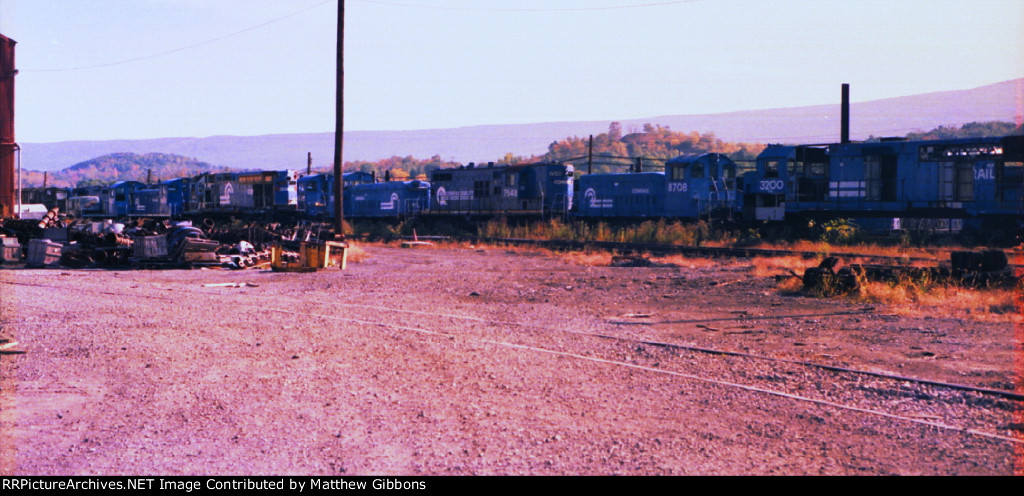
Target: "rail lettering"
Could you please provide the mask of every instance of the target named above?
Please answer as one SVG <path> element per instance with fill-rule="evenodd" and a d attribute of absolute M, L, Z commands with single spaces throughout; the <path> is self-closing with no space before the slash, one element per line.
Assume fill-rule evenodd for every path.
<path fill-rule="evenodd" d="M 674 182 L 668 184 L 668 192 L 681 192 L 685 193 L 688 189 L 688 184 L 684 182 Z"/>

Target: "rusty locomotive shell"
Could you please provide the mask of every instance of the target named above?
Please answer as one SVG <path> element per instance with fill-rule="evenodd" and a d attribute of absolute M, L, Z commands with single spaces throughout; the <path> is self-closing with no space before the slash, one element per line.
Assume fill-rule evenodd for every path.
<path fill-rule="evenodd" d="M 15 198 L 15 152 L 17 148 L 14 130 L 14 83 L 17 72 L 15 66 L 14 47 L 16 42 L 0 34 L 0 218 L 12 216 L 14 212 Z"/>

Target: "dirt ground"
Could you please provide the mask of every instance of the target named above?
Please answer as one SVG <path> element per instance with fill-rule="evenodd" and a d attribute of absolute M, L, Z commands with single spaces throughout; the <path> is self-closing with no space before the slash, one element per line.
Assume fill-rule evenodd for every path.
<path fill-rule="evenodd" d="M 0 474 L 323 474 L 466 475 L 470 474 L 665 475 L 720 474 L 1011 474 L 1024 472 L 1024 404 L 990 395 L 808 367 L 787 362 L 708 353 L 701 348 L 824 364 L 1000 390 L 1023 390 L 1021 344 L 1011 323 L 985 323 L 939 316 L 899 317 L 886 308 L 779 293 L 770 278 L 754 278 L 741 261 L 698 267 L 587 267 L 541 253 L 501 249 L 367 247 L 362 262 L 312 274 L 284 274 L 261 270 L 125 271 L 0 268 L 0 337 L 24 354 L 0 354 Z"/>

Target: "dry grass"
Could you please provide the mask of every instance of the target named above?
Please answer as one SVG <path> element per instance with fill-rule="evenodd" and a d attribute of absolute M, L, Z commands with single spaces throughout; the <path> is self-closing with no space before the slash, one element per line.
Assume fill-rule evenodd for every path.
<path fill-rule="evenodd" d="M 442 241 L 438 242 L 434 242 L 434 244 L 425 246 L 426 248 L 441 249 L 463 249 L 468 250 L 479 249 L 483 249 L 485 246 L 478 246 L 468 242 L 454 241 Z M 400 245 L 400 242 L 395 242 L 394 245 L 396 246 Z M 488 248 L 493 248 L 490 246 L 486 246 Z"/>
<path fill-rule="evenodd" d="M 359 244 L 351 242 L 349 242 L 349 246 L 346 251 L 347 253 L 347 262 L 357 263 L 361 262 L 365 260 L 370 256 L 366 250 Z"/>
<path fill-rule="evenodd" d="M 578 252 L 574 251 L 570 252 L 556 252 L 556 256 L 570 263 L 583 266 L 598 267 L 605 267 L 610 266 L 613 255 L 608 252 L 592 251 L 588 251 Z"/>
<path fill-rule="evenodd" d="M 806 268 L 815 266 L 821 261 L 812 259 L 807 259 L 797 256 L 788 256 L 786 257 L 756 257 L 752 259 L 753 267 L 751 272 L 754 277 L 769 277 L 777 275 L 786 275 L 791 274 L 791 271 L 801 275 Z"/>
<path fill-rule="evenodd" d="M 813 267 L 820 263 L 820 259 L 807 259 L 797 256 L 788 256 L 786 257 L 756 257 L 752 259 L 751 275 L 756 278 L 780 276 L 801 276 L 808 267 Z M 776 290 L 784 294 L 793 294 L 801 292 L 803 288 L 802 277 L 787 277 L 778 280 L 776 284 Z"/>
<path fill-rule="evenodd" d="M 803 283 L 802 279 L 794 277 L 787 277 L 789 278 L 781 279 L 776 285 L 776 290 L 783 294 L 793 294 L 801 292 L 803 289 Z"/>
<path fill-rule="evenodd" d="M 862 282 L 860 293 L 851 297 L 860 302 L 886 304 L 895 314 L 912 317 L 921 317 L 925 316 L 963 318 L 986 322 L 1004 322 L 1023 323 L 1021 308 L 1013 300 L 1018 296 L 1020 289 L 978 289 L 903 281 L 897 283 L 875 282 Z"/>
<path fill-rule="evenodd" d="M 679 267 L 692 269 L 714 267 L 733 266 L 737 264 L 736 259 L 717 259 L 702 257 L 697 258 L 680 255 L 654 256 L 650 254 L 644 254 L 640 256 L 658 264 L 671 264 Z M 548 252 L 572 264 L 594 267 L 610 266 L 614 255 L 608 252 L 586 250 L 581 252 Z"/>
<path fill-rule="evenodd" d="M 1005 322 L 1024 323 L 1024 297 L 1021 289 L 974 289 L 943 285 L 928 281 L 913 281 L 905 280 L 894 284 L 889 283 L 862 281 L 860 293 L 845 297 L 855 302 L 887 305 L 895 314 L 911 317 L 927 316 L 961 318 L 986 322 Z M 611 266 L 613 253 L 593 250 L 561 252 L 531 247 L 476 245 L 465 243 L 441 243 L 436 247 L 459 249 L 500 249 L 514 253 L 541 254 L 557 257 L 575 265 L 597 267 Z M 807 268 L 816 266 L 821 259 L 807 259 L 797 256 L 780 257 L 756 257 L 749 261 L 741 261 L 744 265 L 751 265 L 750 274 L 754 277 L 771 277 L 779 275 L 802 275 Z M 684 268 L 733 267 L 741 262 L 733 258 L 728 260 L 677 255 L 657 257 L 646 254 L 646 258 L 658 263 L 670 263 Z M 785 293 L 796 293 L 802 291 L 802 279 L 793 276 L 779 280 L 775 290 Z M 870 246 L 843 247 L 850 252 L 870 254 L 897 253 L 884 251 L 895 247 L 879 247 L 877 252 Z M 785 248 L 805 251 L 820 251 L 821 243 L 797 242 Z M 898 255 L 915 256 L 934 256 L 921 249 L 920 254 L 900 251 Z M 864 263 L 860 260 L 849 259 L 844 263 Z M 1014 298 L 1021 299 L 1015 304 Z"/>
<path fill-rule="evenodd" d="M 735 259 L 723 259 L 700 257 L 689 257 L 677 254 L 658 257 L 646 257 L 655 262 L 665 264 L 672 264 L 680 267 L 684 267 L 694 269 L 698 268 L 719 267 L 724 267 L 733 266 L 737 263 Z"/>
<path fill-rule="evenodd" d="M 894 314 L 910 317 L 932 316 L 946 318 L 960 318 L 985 322 L 1024 322 L 1022 294 L 1024 287 L 1012 289 L 991 288 L 987 289 L 976 289 L 944 284 L 928 280 L 913 280 L 906 278 L 896 282 L 861 281 L 860 292 L 845 297 L 856 302 L 887 305 Z M 802 275 L 806 268 L 815 266 L 819 261 L 794 257 L 758 257 L 753 259 L 752 275 L 756 277 L 767 277 L 793 274 Z M 777 284 L 776 289 L 783 293 L 793 293 L 802 291 L 802 280 L 798 278 L 785 278 Z M 847 263 L 863 263 L 859 259 L 843 260 Z"/>
<path fill-rule="evenodd" d="M 478 227 L 478 236 L 495 238 L 518 238 L 556 240 L 597 241 L 670 244 L 692 246 L 696 246 L 709 242 L 734 242 L 735 238 L 727 231 L 713 231 L 706 222 L 686 223 L 662 219 L 644 221 L 634 225 L 625 226 L 600 222 L 595 224 L 579 221 L 571 221 L 565 222 L 555 219 L 527 224 L 510 223 L 504 219 L 496 219 Z"/>
<path fill-rule="evenodd" d="M 815 252 L 823 255 L 828 254 L 842 254 L 847 253 L 893 257 L 938 258 L 947 258 L 950 251 L 956 248 L 933 249 L 898 246 L 885 246 L 874 244 L 840 245 L 834 245 L 820 241 L 797 240 L 789 243 L 772 243 L 764 242 L 753 246 L 753 248 L 779 250 L 788 250 L 808 252 Z M 972 248 L 977 250 L 982 248 Z"/>

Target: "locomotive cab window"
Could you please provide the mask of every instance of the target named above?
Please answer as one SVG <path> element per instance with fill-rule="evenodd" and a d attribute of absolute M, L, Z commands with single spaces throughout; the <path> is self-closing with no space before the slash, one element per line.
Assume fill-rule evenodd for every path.
<path fill-rule="evenodd" d="M 736 189 L 736 165 L 732 163 L 728 163 L 723 165 L 723 173 L 722 171 L 723 180 L 727 189 Z"/>
<path fill-rule="evenodd" d="M 691 166 L 691 178 L 701 178 L 705 177 L 705 165 L 695 162 Z"/>
<path fill-rule="evenodd" d="M 785 161 L 781 161 L 767 160 L 765 167 L 765 177 L 771 178 L 775 178 L 779 177 L 780 165 L 784 167 Z"/>

